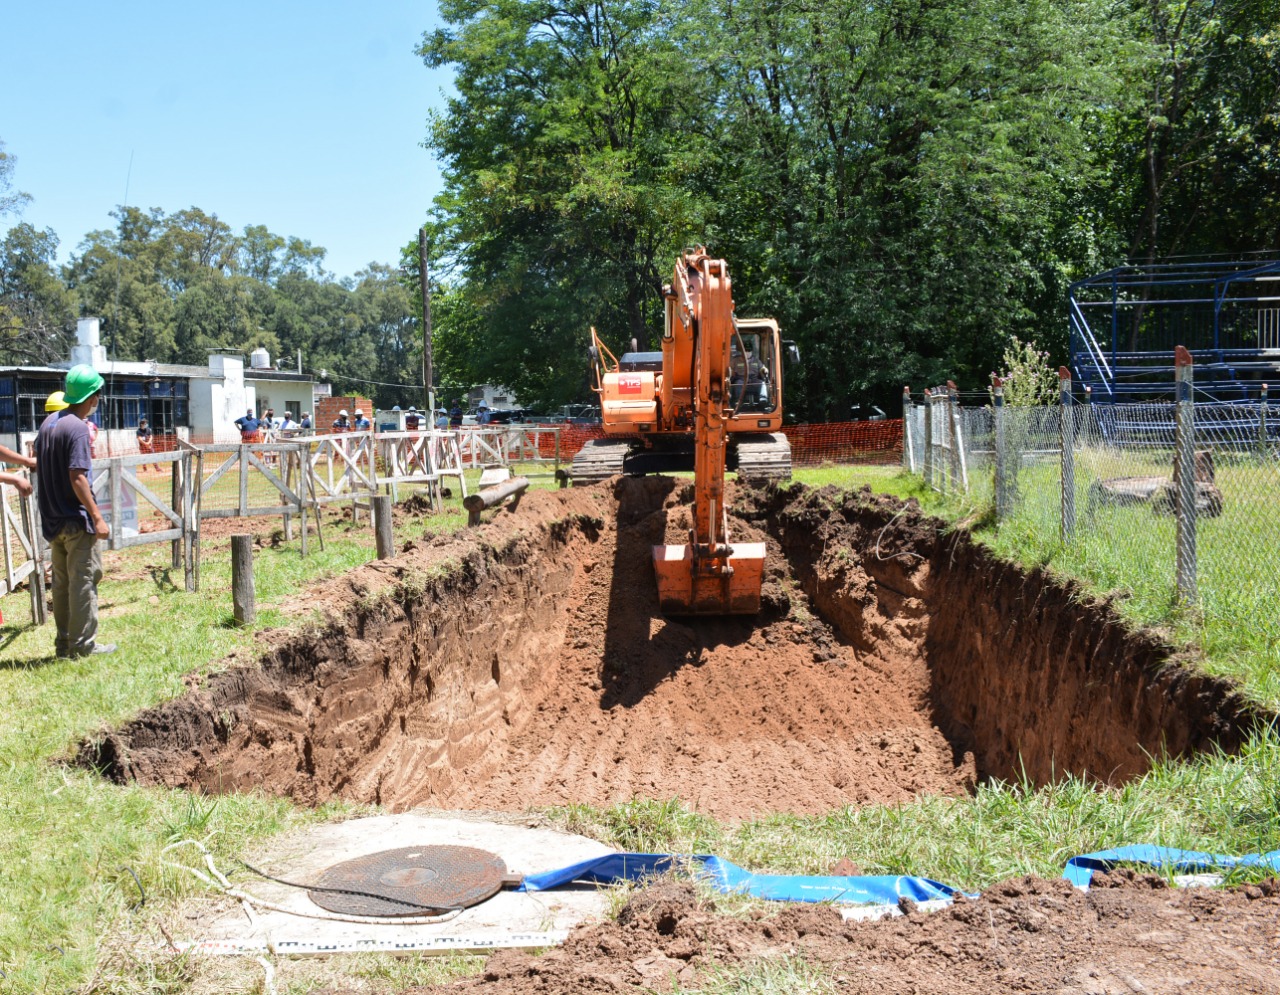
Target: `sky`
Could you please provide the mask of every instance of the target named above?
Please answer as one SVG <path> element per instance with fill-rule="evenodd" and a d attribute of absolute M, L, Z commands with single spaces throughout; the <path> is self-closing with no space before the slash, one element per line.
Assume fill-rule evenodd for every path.
<path fill-rule="evenodd" d="M 414 52 L 424 32 L 439 25 L 434 0 L 368 0 L 361 4 L 318 0 L 223 0 L 217 3 L 131 1 L 5 3 L 0 49 L 4 96 L 0 104 L 0 140 L 16 159 L 12 186 L 34 198 L 20 217 L 0 220 L 0 232 L 19 221 L 54 230 L 61 241 L 59 259 L 65 262 L 89 231 L 112 227 L 111 210 L 121 204 L 173 212 L 194 206 L 219 217 L 236 231 L 260 223 L 278 235 L 303 238 L 326 249 L 325 270 L 349 277 L 371 262 L 397 263 L 401 248 L 413 239 L 443 181 L 431 153 L 422 147 L 429 110 L 442 107 L 452 75 L 446 70 L 429 70 Z"/>

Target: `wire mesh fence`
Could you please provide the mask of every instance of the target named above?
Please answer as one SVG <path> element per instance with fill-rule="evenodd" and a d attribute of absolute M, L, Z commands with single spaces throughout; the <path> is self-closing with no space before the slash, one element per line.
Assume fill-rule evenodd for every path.
<path fill-rule="evenodd" d="M 1122 590 L 1137 606 L 1136 615 L 1154 620 L 1167 614 L 1171 599 L 1195 604 L 1207 615 L 1276 618 L 1280 604 L 1280 413 L 1266 404 L 1193 401 L 1188 364 L 1186 388 L 1173 403 L 1075 404 L 1067 381 L 1063 404 L 1047 407 L 1003 407 L 960 408 L 943 388 L 906 407 L 904 465 L 937 491 L 961 496 L 977 510 L 989 507 L 1003 536 L 1043 563 L 1055 555 L 1063 565 L 1101 590 Z"/>

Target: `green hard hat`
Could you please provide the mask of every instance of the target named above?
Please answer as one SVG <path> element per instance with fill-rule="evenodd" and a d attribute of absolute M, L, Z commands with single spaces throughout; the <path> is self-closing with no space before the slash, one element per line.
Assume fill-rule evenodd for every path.
<path fill-rule="evenodd" d="M 101 389 L 104 382 L 102 377 L 93 367 L 83 364 L 72 367 L 67 373 L 64 394 L 64 399 L 68 405 L 76 405 L 81 403 Z"/>

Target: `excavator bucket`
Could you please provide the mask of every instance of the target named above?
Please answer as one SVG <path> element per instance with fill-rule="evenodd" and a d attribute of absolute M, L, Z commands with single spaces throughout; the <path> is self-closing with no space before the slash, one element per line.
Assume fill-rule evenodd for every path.
<path fill-rule="evenodd" d="M 765 543 L 734 543 L 728 556 L 715 559 L 698 557 L 696 547 L 684 544 L 657 545 L 652 548 L 661 612 L 670 615 L 704 615 L 757 614 L 760 609 L 762 580 L 766 551 Z"/>

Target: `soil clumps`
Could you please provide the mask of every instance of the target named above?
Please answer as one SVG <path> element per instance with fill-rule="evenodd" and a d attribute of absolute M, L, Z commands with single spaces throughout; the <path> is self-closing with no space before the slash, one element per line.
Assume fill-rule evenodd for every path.
<path fill-rule="evenodd" d="M 1007 992 L 1048 992 L 1077 995 L 1130 992 L 1279 993 L 1280 884 L 1274 881 L 1233 889 L 1170 889 L 1162 879 L 1128 873 L 1096 875 L 1093 890 L 1083 894 L 1064 881 L 1021 877 L 994 885 L 975 901 L 961 900 L 948 909 L 925 914 L 907 906 L 904 917 L 876 922 L 846 922 L 831 905 L 792 906 L 735 917 L 720 915 L 677 886 L 659 883 L 657 899 L 638 891 L 616 921 L 578 928 L 563 947 L 542 955 L 503 951 L 489 958 L 483 976 L 429 989 L 411 989 L 420 995 L 477 991 L 493 995 L 529 995 L 553 992 L 612 993 L 696 989 L 716 972 L 741 969 L 771 958 L 774 974 L 787 970 L 821 983 L 802 989 L 864 995 L 914 992 L 941 995 L 988 995 Z"/>

